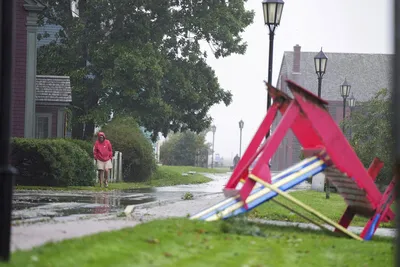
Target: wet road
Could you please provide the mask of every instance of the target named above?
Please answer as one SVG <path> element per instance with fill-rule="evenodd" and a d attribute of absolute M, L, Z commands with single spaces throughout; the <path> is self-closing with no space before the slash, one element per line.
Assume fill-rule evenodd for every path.
<path fill-rule="evenodd" d="M 151 189 L 140 189 L 100 192 L 77 191 L 73 192 L 47 191 L 33 191 L 29 190 L 21 191 L 17 191 L 14 193 L 12 218 L 14 222 L 36 222 L 50 219 L 58 221 L 64 221 L 75 220 L 79 218 L 102 214 L 118 214 L 122 212 L 127 205 L 133 205 L 161 201 L 169 201 L 180 200 L 184 193 L 191 192 L 195 198 L 199 195 L 217 194 L 221 194 L 223 188 L 229 178 L 230 173 L 224 174 L 203 174 L 214 180 L 206 184 L 184 185 L 166 187 L 162 187 Z M 302 183 L 295 188 L 297 189 L 307 189 L 311 186 L 306 183 Z"/>

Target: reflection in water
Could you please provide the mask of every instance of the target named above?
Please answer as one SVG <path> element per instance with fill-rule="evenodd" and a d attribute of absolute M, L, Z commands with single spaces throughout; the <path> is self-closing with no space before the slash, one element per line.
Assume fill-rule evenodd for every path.
<path fill-rule="evenodd" d="M 104 195 L 104 193 L 102 194 L 95 195 L 95 203 L 98 204 L 102 204 L 94 209 L 94 212 L 95 214 L 99 214 L 106 213 L 110 211 L 110 205 L 113 205 L 110 202 L 109 194 L 105 193 Z M 111 198 L 111 201 L 116 201 L 116 199 L 115 198 Z"/>
<path fill-rule="evenodd" d="M 13 199 L 13 220 L 20 220 L 38 218 L 49 218 L 70 216 L 94 214 L 105 214 L 122 211 L 126 206 L 151 202 L 156 200 L 156 196 L 149 192 L 153 191 L 148 189 L 141 193 L 137 190 L 124 192 L 120 191 L 96 192 L 56 192 L 44 191 L 40 192 L 20 191 L 15 193 Z"/>

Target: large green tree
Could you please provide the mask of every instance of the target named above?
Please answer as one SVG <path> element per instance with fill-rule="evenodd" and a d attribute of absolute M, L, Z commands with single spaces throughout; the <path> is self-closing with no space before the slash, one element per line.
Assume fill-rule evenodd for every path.
<path fill-rule="evenodd" d="M 160 151 L 160 160 L 162 164 L 168 165 L 195 166 L 198 161 L 198 157 L 203 156 L 205 151 L 206 152 L 208 151 L 208 146 L 205 141 L 206 130 L 198 134 L 191 131 L 184 131 L 186 132 L 177 133 L 169 135 L 168 140 L 164 142 L 161 146 Z M 208 154 L 209 153 L 205 153 L 205 159 L 206 163 L 208 158 Z"/>
<path fill-rule="evenodd" d="M 352 112 L 351 117 L 346 120 L 345 121 L 346 132 L 351 132 L 352 137 L 350 141 L 360 159 L 366 168 L 370 165 L 374 157 L 379 157 L 384 163 L 384 167 L 379 174 L 377 181 L 379 183 L 387 184 L 393 177 L 392 169 L 393 163 L 391 154 L 393 145 L 393 139 L 391 135 L 391 127 L 390 122 L 391 118 L 390 99 L 390 94 L 387 89 L 381 89 L 373 98 L 368 101 L 359 104 L 356 109 Z"/>
<path fill-rule="evenodd" d="M 201 49 L 200 42 L 208 43 L 217 58 L 237 54 L 245 54 L 246 44 L 240 35 L 253 20 L 254 13 L 245 9 L 243 0 L 220 1 L 164 0 L 121 0 L 117 1 L 105 0 L 78 0 L 78 14 L 74 14 L 69 1 L 43 0 L 48 7 L 41 16 L 41 23 L 61 25 L 62 29 L 57 35 L 57 41 L 41 47 L 38 52 L 38 74 L 70 75 L 73 88 L 73 116 L 74 120 L 72 134 L 76 138 L 91 138 L 95 124 L 101 125 L 108 120 L 111 113 L 133 116 L 140 124 L 153 133 L 154 139 L 160 131 L 166 136 L 169 131 L 192 130 L 199 133 L 210 125 L 211 119 L 208 115 L 209 108 L 215 104 L 222 102 L 229 106 L 232 97 L 231 93 L 221 88 L 214 72 L 206 63 L 207 54 Z"/>

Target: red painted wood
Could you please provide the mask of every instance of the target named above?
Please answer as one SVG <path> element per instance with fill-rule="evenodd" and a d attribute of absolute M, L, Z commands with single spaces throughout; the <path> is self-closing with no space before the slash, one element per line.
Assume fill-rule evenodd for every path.
<path fill-rule="evenodd" d="M 339 221 L 339 225 L 340 225 L 347 229 L 351 222 L 355 216 L 356 215 L 354 211 L 349 207 L 347 207 L 344 213 Z M 337 228 L 335 228 L 334 232 L 342 232 Z"/>
<path fill-rule="evenodd" d="M 368 173 L 370 177 L 371 177 L 373 181 L 375 181 L 381 169 L 383 168 L 384 164 L 378 157 L 375 157 L 371 163 L 368 169 Z"/>
<path fill-rule="evenodd" d="M 311 93 L 301 87 L 290 81 L 287 81 L 290 89 L 294 95 L 297 103 L 298 103 L 311 122 L 315 130 L 316 130 L 325 146 L 326 150 L 337 169 L 346 174 L 354 180 L 360 188 L 364 189 L 367 193 L 367 197 L 373 206 L 375 208 L 376 208 L 381 198 L 381 194 L 367 172 L 359 159 L 345 137 L 328 112 L 322 107 L 319 99 L 314 97 Z"/>
<path fill-rule="evenodd" d="M 264 119 L 260 125 L 251 142 L 233 172 L 228 182 L 225 187 L 225 189 L 235 189 L 241 178 L 247 179 L 247 174 L 244 178 L 245 173 L 261 151 L 259 147 L 263 140 L 264 140 L 267 133 L 269 131 L 273 121 L 277 113 L 278 107 L 278 103 L 274 103 L 270 108 L 267 113 Z"/>
<path fill-rule="evenodd" d="M 391 195 L 393 192 L 395 184 L 395 180 L 393 179 L 385 191 L 381 200 L 378 208 L 374 215 L 369 220 L 360 235 L 360 237 L 364 239 L 366 235 L 369 231 L 372 226 L 373 221 L 376 215 L 381 214 L 381 215 L 373 230 L 374 234 L 376 230 L 387 215 L 387 214 L 390 209 L 390 207 L 394 201 L 394 195 Z"/>
<path fill-rule="evenodd" d="M 268 139 L 266 143 L 265 147 L 261 155 L 252 171 L 253 174 L 267 182 L 271 183 L 271 174 L 268 165 L 269 161 L 272 157 L 279 145 L 284 136 L 297 117 L 300 111 L 298 105 L 294 102 L 292 102 L 284 114 L 279 124 L 275 130 Z M 240 195 L 243 202 L 247 199 L 255 184 L 255 181 L 251 179 L 247 179 L 244 185 L 240 191 Z"/>
<path fill-rule="evenodd" d="M 300 113 L 291 127 L 291 129 L 296 137 L 303 148 L 312 148 L 318 146 L 322 146 L 322 142 L 321 139 L 317 133 L 313 128 L 311 123 L 307 117 Z M 273 99 L 277 99 L 281 101 L 281 106 L 279 110 L 283 115 L 286 111 L 288 107 L 293 100 L 291 97 L 286 94 L 267 84 L 268 91 Z"/>
<path fill-rule="evenodd" d="M 373 181 L 375 180 L 379 172 L 383 167 L 383 163 L 380 159 L 376 157 L 372 162 L 368 169 L 368 173 L 370 177 L 371 177 Z M 347 207 L 344 213 L 339 221 L 339 224 L 345 228 L 347 228 L 350 224 L 354 217 L 356 213 L 349 207 Z M 335 232 L 341 232 L 336 227 Z"/>

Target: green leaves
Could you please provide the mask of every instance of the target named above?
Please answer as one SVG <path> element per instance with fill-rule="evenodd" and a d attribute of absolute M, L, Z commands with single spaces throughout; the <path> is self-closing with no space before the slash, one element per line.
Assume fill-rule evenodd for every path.
<path fill-rule="evenodd" d="M 221 88 L 214 72 L 205 62 L 206 53 L 200 45 L 201 41 L 207 41 L 213 49 L 216 57 L 225 57 L 235 53 L 244 54 L 247 46 L 241 36 L 245 28 L 253 22 L 254 12 L 245 10 L 244 1 L 236 0 L 227 2 L 213 1 L 158 1 L 154 0 L 140 1 L 81 0 L 78 4 L 79 16 L 72 16 L 71 5 L 54 0 L 44 1 L 48 7 L 40 17 L 40 22 L 62 25 L 57 41 L 40 48 L 38 54 L 38 74 L 69 75 L 73 86 L 73 119 L 75 124 L 100 125 L 105 123 L 111 113 L 134 116 L 140 124 L 153 133 L 154 139 L 160 131 L 165 135 L 171 130 L 176 131 L 192 130 L 197 133 L 209 127 L 211 119 L 207 114 L 211 106 L 222 102 L 228 106 L 232 99 L 231 93 Z M 82 133 L 73 130 L 73 136 L 81 137 Z M 84 129 L 93 130 L 88 126 Z"/>
<path fill-rule="evenodd" d="M 368 167 L 372 161 L 374 157 L 379 157 L 384 163 L 384 167 L 379 174 L 377 182 L 387 184 L 392 178 L 392 155 L 393 140 L 391 134 L 391 128 L 390 121 L 391 117 L 390 102 L 390 95 L 387 89 L 381 89 L 372 99 L 359 105 L 352 113 L 350 119 L 345 120 L 345 128 L 349 130 L 351 129 L 352 135 L 351 142 L 357 154 L 363 163 L 365 167 Z"/>
<path fill-rule="evenodd" d="M 203 151 L 208 149 L 205 143 L 205 134 L 197 134 L 188 131 L 188 132 L 174 134 L 170 135 L 168 140 L 163 143 L 160 149 L 160 160 L 164 165 L 187 166 L 195 166 L 196 158 Z"/>

